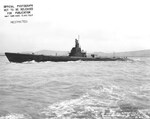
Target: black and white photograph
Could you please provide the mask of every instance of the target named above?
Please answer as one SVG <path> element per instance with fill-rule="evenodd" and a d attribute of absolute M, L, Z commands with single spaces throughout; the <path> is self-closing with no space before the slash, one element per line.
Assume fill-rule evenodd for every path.
<path fill-rule="evenodd" d="M 0 119 L 150 119 L 150 0 L 0 0 Z"/>

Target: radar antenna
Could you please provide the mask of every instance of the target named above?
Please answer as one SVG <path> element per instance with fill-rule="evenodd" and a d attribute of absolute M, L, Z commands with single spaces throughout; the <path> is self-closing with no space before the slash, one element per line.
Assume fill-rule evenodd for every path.
<path fill-rule="evenodd" d="M 78 34 L 78 42 L 80 37 Z"/>

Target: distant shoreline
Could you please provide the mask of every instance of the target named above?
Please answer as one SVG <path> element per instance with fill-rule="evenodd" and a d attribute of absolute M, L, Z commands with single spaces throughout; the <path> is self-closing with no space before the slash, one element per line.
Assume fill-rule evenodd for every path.
<path fill-rule="evenodd" d="M 132 57 L 130 58 L 135 57 L 150 57 L 150 56 L 126 56 L 127 57 Z M 1 57 L 6 55 L 0 55 Z M 119 56 L 122 57 L 125 57 L 123 56 Z M 120 57 L 118 56 L 116 56 L 116 57 Z M 28 54 L 28 53 L 27 52 L 27 54 Z M 106 57 L 107 57 L 107 56 L 106 55 Z"/>
<path fill-rule="evenodd" d="M 120 52 L 114 52 L 110 53 L 100 52 L 86 53 L 89 55 L 94 54 L 101 57 L 101 56 L 104 57 L 102 56 L 109 57 L 111 56 L 116 57 L 150 57 L 150 49 L 148 50 L 142 50 L 134 51 Z M 35 54 L 50 55 L 57 55 L 61 56 L 61 55 L 65 56 L 63 55 L 68 55 L 68 51 L 61 51 L 47 50 L 39 50 L 41 51 L 37 51 L 33 53 Z M 34 52 L 30 52 L 29 51 L 27 52 L 21 52 L 19 53 L 29 54 Z M 0 53 L 0 56 L 5 56 L 5 53 Z"/>

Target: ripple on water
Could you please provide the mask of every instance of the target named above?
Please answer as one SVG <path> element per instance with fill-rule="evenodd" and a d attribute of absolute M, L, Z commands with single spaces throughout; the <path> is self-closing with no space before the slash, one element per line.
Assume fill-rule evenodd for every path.
<path fill-rule="evenodd" d="M 65 118 L 72 119 L 126 119 L 150 119 L 150 79 L 149 81 L 150 73 L 150 61 L 148 58 L 148 62 L 142 59 L 142 61 L 116 62 L 84 62 L 80 61 L 74 62 L 64 62 L 60 63 L 50 62 L 43 62 L 39 63 L 32 61 L 19 64 L 20 63 L 9 63 L 0 59 L 0 78 L 0 102 L 1 100 L 0 107 L 0 119 L 61 119 Z"/>
<path fill-rule="evenodd" d="M 136 105 L 132 104 L 132 102 L 128 102 L 128 103 L 124 100 L 123 96 L 114 93 L 113 89 L 107 88 L 103 88 L 102 86 L 99 88 L 93 89 L 91 90 L 86 94 L 76 99 L 68 100 L 61 102 L 55 103 L 49 106 L 41 111 L 41 115 L 43 118 L 52 119 L 60 119 L 62 118 L 67 119 L 65 118 L 78 119 L 82 118 L 85 119 L 150 119 L 150 114 L 148 109 L 138 109 L 140 108 Z"/>
<path fill-rule="evenodd" d="M 0 119 L 33 119 L 28 115 L 24 114 L 20 114 L 12 113 L 13 114 L 9 114 L 5 116 L 1 116 Z"/>

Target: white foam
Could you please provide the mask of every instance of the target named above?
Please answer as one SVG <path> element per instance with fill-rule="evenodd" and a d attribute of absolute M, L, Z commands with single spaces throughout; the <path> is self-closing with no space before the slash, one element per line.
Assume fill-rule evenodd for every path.
<path fill-rule="evenodd" d="M 21 114 L 11 113 L 13 114 L 9 114 L 5 116 L 1 116 L 0 119 L 33 119 L 31 117 L 27 115 Z"/>
<path fill-rule="evenodd" d="M 115 88 L 117 87 L 114 87 L 110 88 L 100 88 L 100 90 L 96 89 L 92 89 L 91 92 L 92 93 L 88 93 L 77 99 L 68 100 L 61 102 L 53 104 L 44 109 L 41 113 L 41 114 L 47 116 L 45 117 L 50 117 L 54 119 L 59 118 L 81 118 L 97 118 L 95 119 L 102 118 L 122 118 L 126 119 L 129 118 L 133 118 L 138 117 L 141 119 L 150 119 L 149 115 L 145 114 L 148 112 L 141 112 L 137 109 L 127 112 L 129 111 L 124 110 L 118 105 L 117 101 L 121 100 L 119 96 L 114 95 L 113 88 L 117 89 Z M 101 96 L 105 96 L 105 95 L 108 95 L 108 98 L 107 96 L 105 98 L 101 98 Z M 129 110 L 135 107 L 131 105 L 131 107 L 129 107 Z M 98 96 L 101 95 L 100 97 Z M 124 102 L 123 99 L 122 101 Z M 127 106 L 129 105 L 124 105 Z M 112 99 L 109 99 L 110 98 Z"/>
<path fill-rule="evenodd" d="M 26 61 L 22 63 L 27 64 L 38 63 L 34 60 L 30 61 Z"/>

